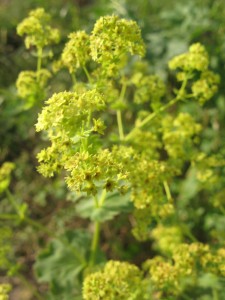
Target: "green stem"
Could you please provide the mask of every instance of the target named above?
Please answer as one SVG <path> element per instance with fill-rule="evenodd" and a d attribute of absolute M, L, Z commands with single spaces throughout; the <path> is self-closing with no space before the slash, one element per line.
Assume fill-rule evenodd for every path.
<path fill-rule="evenodd" d="M 95 206 L 97 208 L 99 208 L 99 203 L 97 197 L 98 196 L 94 196 Z"/>
<path fill-rule="evenodd" d="M 164 181 L 163 183 L 167 198 L 168 202 L 171 203 L 173 202 L 173 200 L 170 190 L 169 186 L 167 181 Z"/>
<path fill-rule="evenodd" d="M 71 75 L 73 86 L 73 90 L 76 84 L 76 77 L 74 73 L 71 73 Z"/>
<path fill-rule="evenodd" d="M 181 227 L 184 231 L 185 234 L 189 237 L 192 242 L 198 242 L 198 241 L 195 237 L 191 232 L 187 226 L 185 225 L 186 226 L 181 226 Z"/>
<path fill-rule="evenodd" d="M 95 264 L 97 251 L 99 243 L 100 229 L 100 224 L 99 222 L 95 222 L 94 225 L 94 234 L 91 246 L 91 252 L 89 264 L 90 267 L 94 266 Z"/>
<path fill-rule="evenodd" d="M 99 207 L 102 207 L 104 203 L 106 196 L 107 192 L 105 188 L 102 192 L 101 199 L 100 197 L 99 203 Z"/>
<path fill-rule="evenodd" d="M 156 111 L 152 113 L 135 126 L 125 138 L 126 141 L 130 139 L 132 136 L 135 129 L 140 128 L 147 124 L 148 123 L 164 111 L 175 104 L 176 102 L 180 101 L 183 97 L 184 91 L 186 87 L 188 80 L 188 75 L 185 80 L 184 80 L 180 89 L 176 97 L 171 100 L 165 105 L 161 107 L 161 108 Z"/>
<path fill-rule="evenodd" d="M 198 241 L 194 235 L 193 235 L 188 226 L 181 221 L 180 220 L 179 218 L 178 209 L 175 208 L 175 212 L 176 220 L 177 223 L 180 227 L 184 235 L 185 236 L 186 236 L 193 242 L 198 242 Z"/>
<path fill-rule="evenodd" d="M 121 141 L 124 140 L 124 133 L 123 129 L 122 118 L 121 111 L 119 110 L 117 110 L 117 121 L 118 125 L 119 135 Z"/>
<path fill-rule="evenodd" d="M 181 99 L 177 98 L 172 99 L 169 103 L 164 106 L 163 106 L 158 110 L 152 113 L 148 116 L 135 126 L 125 138 L 125 140 L 129 140 L 132 136 L 133 132 L 138 128 L 140 128 L 147 124 L 148 123 L 168 108 L 172 106 L 178 101 Z"/>
<path fill-rule="evenodd" d="M 91 82 L 92 81 L 89 73 L 85 65 L 83 65 L 83 69 L 86 75 L 89 82 L 90 84 Z"/>
<path fill-rule="evenodd" d="M 124 132 L 123 128 L 122 117 L 121 110 L 117 110 L 117 121 L 119 133 L 120 140 L 124 140 Z M 119 102 L 120 101 L 122 102 L 124 99 L 127 87 L 128 86 L 124 83 L 122 86 L 119 98 Z"/>
<path fill-rule="evenodd" d="M 125 82 L 122 86 L 119 98 L 122 102 L 124 99 L 127 87 L 126 83 Z"/>
<path fill-rule="evenodd" d="M 91 123 L 92 111 L 90 111 L 88 115 L 87 123 L 86 127 L 88 131 L 90 128 Z M 88 147 L 89 137 L 90 136 L 87 136 L 84 141 L 83 150 L 84 150 L 86 151 Z M 84 130 L 83 131 L 84 133 Z"/>
<path fill-rule="evenodd" d="M 95 222 L 94 225 L 94 233 L 92 242 L 91 247 L 91 252 L 90 256 L 89 265 L 91 267 L 95 265 L 97 250 L 98 250 L 100 235 L 100 222 Z M 94 197 L 95 203 L 95 207 L 97 208 L 101 208 L 103 205 L 106 198 L 107 191 L 104 189 L 102 192 L 100 199 L 98 201 L 97 197 Z"/>
<path fill-rule="evenodd" d="M 90 111 L 88 115 L 87 124 L 87 129 L 89 129 L 91 123 L 92 111 Z"/>

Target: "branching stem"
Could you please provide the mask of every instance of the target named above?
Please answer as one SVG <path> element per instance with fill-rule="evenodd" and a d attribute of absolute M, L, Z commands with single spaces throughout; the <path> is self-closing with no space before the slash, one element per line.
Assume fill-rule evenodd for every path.
<path fill-rule="evenodd" d="M 90 84 L 92 82 L 91 77 L 85 65 L 83 65 L 83 69 L 86 75 L 89 82 Z"/>
<path fill-rule="evenodd" d="M 172 106 L 177 102 L 181 100 L 183 97 L 184 92 L 188 81 L 188 75 L 185 80 L 184 80 L 180 89 L 176 97 L 171 100 L 165 105 L 161 107 L 161 108 L 154 112 L 149 115 L 140 122 L 136 124 L 136 125 L 124 139 L 127 141 L 128 140 L 131 138 L 135 130 L 142 127 L 148 123 L 156 117 L 167 109 Z"/>

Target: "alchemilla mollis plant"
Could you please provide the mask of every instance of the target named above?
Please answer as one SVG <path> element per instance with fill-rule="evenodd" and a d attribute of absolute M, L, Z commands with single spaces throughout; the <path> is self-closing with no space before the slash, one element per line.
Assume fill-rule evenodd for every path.
<path fill-rule="evenodd" d="M 38 281 L 49 283 L 49 290 L 43 299 L 125 300 L 190 299 L 222 299 L 225 276 L 225 256 L 224 237 L 211 237 L 210 241 L 199 240 L 193 233 L 192 216 L 186 215 L 181 203 L 183 197 L 178 194 L 179 187 L 190 173 L 198 185 L 198 198 L 203 193 L 208 193 L 210 205 L 221 213 L 225 212 L 223 199 L 224 185 L 223 178 L 225 163 L 222 152 L 208 154 L 201 145 L 204 134 L 204 125 L 200 117 L 204 112 L 204 106 L 216 94 L 220 81 L 219 76 L 210 69 L 210 61 L 205 47 L 199 43 L 192 44 L 187 52 L 172 58 L 168 64 L 173 80 L 173 85 L 169 85 L 151 71 L 150 63 L 144 58 L 146 52 L 139 25 L 134 21 L 120 18 L 114 15 L 101 17 L 97 20 L 91 33 L 80 31 L 71 33 L 60 57 L 49 67 L 43 68 L 44 62 L 54 54 L 50 47 L 59 41 L 59 32 L 50 26 L 50 16 L 41 8 L 32 11 L 18 26 L 18 34 L 25 37 L 25 44 L 27 48 L 35 49 L 37 54 L 37 70 L 21 71 L 17 81 L 18 92 L 25 104 L 26 110 L 35 105 L 42 106 L 36 125 L 36 131 L 41 133 L 49 144 L 36 155 L 39 163 L 38 170 L 45 177 L 63 176 L 69 190 L 76 198 L 74 204 L 78 216 L 91 221 L 91 231 L 83 228 L 67 231 L 62 235 L 54 234 L 47 248 L 42 251 L 37 258 L 34 268 Z M 123 213 L 128 215 L 132 226 L 132 234 L 140 243 L 151 240 L 153 252 L 149 252 L 149 258 L 137 266 L 131 261 L 114 260 L 105 256 L 101 248 L 101 230 L 105 223 Z M 71 79 L 71 88 L 52 94 L 47 101 L 49 80 L 62 70 L 67 69 Z M 192 112 L 186 108 L 188 103 L 194 108 Z M 191 297 L 194 290 L 198 292 L 198 296 Z M 23 216 L 27 222 L 29 216 Z"/>

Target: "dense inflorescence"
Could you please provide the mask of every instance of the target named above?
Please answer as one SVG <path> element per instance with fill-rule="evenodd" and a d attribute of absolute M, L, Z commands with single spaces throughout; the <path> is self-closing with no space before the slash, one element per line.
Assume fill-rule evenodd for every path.
<path fill-rule="evenodd" d="M 167 91 L 167 86 L 159 76 L 149 73 L 149 65 L 139 60 L 145 53 L 145 47 L 138 24 L 130 20 L 122 19 L 117 16 L 108 16 L 99 18 L 90 34 L 80 31 L 71 33 L 60 58 L 55 64 L 55 72 L 62 67 L 67 68 L 71 76 L 72 88 L 52 95 L 47 101 L 39 114 L 36 126 L 37 132 L 43 132 L 50 143 L 46 148 L 41 150 L 37 156 L 39 162 L 38 171 L 47 178 L 62 173 L 69 189 L 82 197 L 78 201 L 84 216 L 95 222 L 95 232 L 91 246 L 90 259 L 78 267 L 81 273 L 84 269 L 86 276 L 83 285 L 83 299 L 88 300 L 110 300 L 173 299 L 184 292 L 186 287 L 197 285 L 196 277 L 209 273 L 219 277 L 224 275 L 224 249 L 220 242 L 212 250 L 209 245 L 197 242 L 190 229 L 184 222 L 186 215 L 179 216 L 179 198 L 172 182 L 177 182 L 187 175 L 189 170 L 193 172 L 200 191 L 204 188 L 212 192 L 217 191 L 212 202 L 215 207 L 221 207 L 222 197 L 220 175 L 223 174 L 224 158 L 217 156 L 208 156 L 201 148 L 201 135 L 204 127 L 196 116 L 187 109 L 178 109 L 182 103 L 193 103 L 199 108 L 216 94 L 220 78 L 209 69 L 209 58 L 205 47 L 198 43 L 190 46 L 189 51 L 170 60 L 169 67 L 177 80 L 176 86 L 173 90 Z M 132 232 L 135 238 L 140 241 L 152 240 L 154 249 L 159 254 L 143 264 L 144 273 L 136 266 L 126 262 L 110 261 L 95 269 L 99 238 L 100 224 L 120 213 L 124 207 L 117 205 L 116 201 L 122 200 L 129 196 L 129 208 L 125 207 L 131 214 Z M 18 27 L 19 35 L 26 35 L 26 47 L 35 46 L 39 49 L 58 41 L 58 33 L 49 27 L 49 17 L 41 8 L 33 12 Z M 36 71 L 25 71 L 20 74 L 17 82 L 18 92 L 21 97 L 29 99 L 45 98 L 45 92 L 51 73 L 46 69 L 41 69 L 40 59 Z M 114 205 L 108 201 L 112 195 L 116 196 Z M 131 68 L 129 63 L 134 55 Z"/>
<path fill-rule="evenodd" d="M 61 59 L 62 64 L 68 68 L 70 73 L 76 72 L 75 71 L 79 68 L 85 66 L 90 59 L 90 39 L 88 34 L 84 31 L 79 31 L 77 32 L 71 33 L 69 36 L 69 40 L 65 46 L 64 50 L 63 51 Z"/>
<path fill-rule="evenodd" d="M 140 29 L 135 21 L 121 19 L 117 16 L 108 16 L 104 17 L 101 17 L 96 23 L 94 27 L 90 38 L 90 42 L 91 54 L 93 60 L 101 64 L 105 71 L 105 75 L 114 77 L 119 68 L 123 67 L 126 62 L 126 57 L 129 52 L 132 55 L 138 55 L 143 56 L 145 53 L 145 46 L 142 39 Z"/>
<path fill-rule="evenodd" d="M 184 286 L 185 278 L 191 278 L 189 279 L 194 282 L 189 284 L 194 284 L 195 280 L 202 272 L 214 274 L 224 277 L 224 262 L 225 264 L 224 248 L 219 249 L 215 253 L 208 247 L 210 246 L 200 243 L 193 243 L 189 244 L 181 243 L 174 248 L 172 258 L 167 260 L 160 256 L 154 258 L 145 262 L 144 269 L 149 271 L 150 280 L 155 287 L 160 290 L 165 291 L 174 296 L 180 294 Z"/>
<path fill-rule="evenodd" d="M 38 48 L 42 48 L 50 44 L 59 42 L 60 37 L 59 32 L 57 29 L 53 29 L 49 24 L 51 19 L 50 15 L 45 12 L 43 8 L 39 8 L 30 12 L 29 16 L 20 23 L 17 28 L 17 33 L 21 36 L 25 36 L 25 44 L 28 49 L 32 46 L 36 46 Z"/>
<path fill-rule="evenodd" d="M 114 300 L 142 300 L 146 299 L 145 296 L 145 287 L 142 278 L 142 272 L 134 265 L 130 264 L 126 262 L 112 261 L 108 261 L 105 266 L 103 270 L 94 273 L 86 277 L 84 281 L 83 290 L 83 298 L 86 300 L 99 300 L 103 299 Z"/>

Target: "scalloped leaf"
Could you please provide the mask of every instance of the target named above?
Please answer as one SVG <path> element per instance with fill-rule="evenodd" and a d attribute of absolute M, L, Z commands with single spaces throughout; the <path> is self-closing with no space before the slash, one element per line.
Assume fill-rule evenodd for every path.
<path fill-rule="evenodd" d="M 85 199 L 79 202 L 76 207 L 77 214 L 82 217 L 84 218 L 88 218 L 93 221 L 104 222 L 112 219 L 116 216 L 121 213 L 128 213 L 132 211 L 133 207 L 133 205 L 130 199 L 130 193 L 128 193 L 124 195 L 119 194 L 118 192 L 113 192 L 115 193 L 110 193 L 106 198 L 104 203 L 103 206 L 97 208 L 95 205 L 95 202 L 93 198 Z"/>

